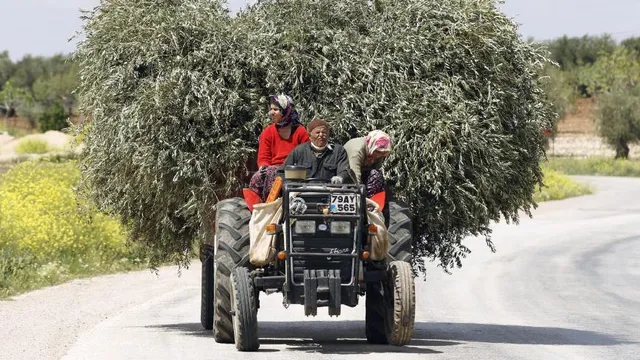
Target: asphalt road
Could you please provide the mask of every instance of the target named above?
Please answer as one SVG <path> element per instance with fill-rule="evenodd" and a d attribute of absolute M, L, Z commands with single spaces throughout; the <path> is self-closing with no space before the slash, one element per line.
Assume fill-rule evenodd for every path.
<path fill-rule="evenodd" d="M 364 307 L 344 308 L 341 318 L 329 318 L 323 310 L 316 318 L 305 318 L 300 305 L 284 309 L 279 294 L 261 295 L 260 326 L 261 347 L 259 353 L 237 353 L 234 346 L 215 343 L 210 332 L 202 330 L 199 323 L 200 271 L 197 263 L 177 277 L 176 268 L 163 269 L 158 276 L 145 272 L 109 276 L 77 281 L 37 291 L 0 303 L 0 358 L 5 359 L 298 359 L 341 359 L 346 358 L 387 359 L 391 357 L 403 359 L 640 359 L 640 201 L 640 180 L 619 178 L 577 178 L 593 184 L 599 192 L 595 195 L 542 204 L 531 219 L 524 217 L 519 225 L 495 224 L 493 239 L 499 251 L 492 254 L 482 239 L 467 239 L 466 244 L 474 251 L 451 276 L 430 264 L 427 281 L 416 279 L 417 311 L 414 339 L 410 345 L 402 347 L 368 345 L 364 339 Z"/>

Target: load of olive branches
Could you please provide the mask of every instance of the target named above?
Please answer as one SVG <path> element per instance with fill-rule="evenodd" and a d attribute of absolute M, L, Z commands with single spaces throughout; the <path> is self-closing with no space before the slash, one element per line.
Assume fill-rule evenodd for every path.
<path fill-rule="evenodd" d="M 154 251 L 156 261 L 174 260 L 186 263 L 203 226 L 208 226 L 215 202 L 239 191 L 257 149 L 257 136 L 267 120 L 267 95 L 285 91 L 293 97 L 304 125 L 313 118 L 324 118 L 332 124 L 334 141 L 341 143 L 374 129 L 386 130 L 394 139 L 394 152 L 385 165 L 386 175 L 396 197 L 410 205 L 414 216 L 416 267 L 424 271 L 423 257 L 439 261 L 445 270 L 457 265 L 469 251 L 461 242 L 468 235 L 485 235 L 490 246 L 490 223 L 501 218 L 517 222 L 520 209 L 528 213 L 534 205 L 532 194 L 543 179 L 539 163 L 544 154 L 542 129 L 548 126 L 552 115 L 538 78 L 547 59 L 519 37 L 516 26 L 498 10 L 494 1 L 380 0 L 263 0 L 231 17 L 222 2 L 207 0 L 130 0 L 126 1 L 104 0 L 101 6 L 88 13 L 84 29 L 86 37 L 75 54 L 82 67 L 79 92 L 83 111 L 90 119 L 84 129 L 86 148 L 82 163 L 88 189 L 101 208 L 118 215 L 133 229 L 133 237 Z"/>

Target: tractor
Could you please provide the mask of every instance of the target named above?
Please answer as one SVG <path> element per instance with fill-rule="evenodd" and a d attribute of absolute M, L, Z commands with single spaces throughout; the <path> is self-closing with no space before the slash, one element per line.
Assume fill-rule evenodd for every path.
<path fill-rule="evenodd" d="M 204 329 L 213 330 L 214 340 L 220 343 L 234 343 L 238 351 L 255 351 L 260 347 L 258 325 L 259 293 L 283 293 L 283 306 L 301 305 L 306 316 L 316 316 L 319 308 L 327 308 L 329 316 L 340 316 L 342 306 L 357 307 L 361 296 L 365 296 L 365 335 L 368 342 L 375 344 L 405 345 L 411 341 L 415 320 L 415 286 L 411 263 L 412 223 L 410 209 L 389 199 L 385 190 L 367 199 L 365 184 L 332 184 L 322 179 L 305 178 L 304 172 L 294 166 L 287 166 L 284 175 L 271 191 L 277 199 L 262 202 L 260 197 L 250 189 L 243 189 L 243 196 L 223 200 L 216 204 L 213 237 L 207 238 L 201 252 L 202 267 L 201 322 Z M 260 261 L 252 261 L 251 254 L 258 233 L 269 242 L 265 245 L 269 255 Z M 385 252 L 376 256 L 372 241 L 382 231 L 387 244 Z M 252 219 L 260 207 L 271 207 L 266 210 L 270 217 L 267 223 L 254 223 Z M 373 216 L 380 216 L 381 221 L 372 221 Z"/>

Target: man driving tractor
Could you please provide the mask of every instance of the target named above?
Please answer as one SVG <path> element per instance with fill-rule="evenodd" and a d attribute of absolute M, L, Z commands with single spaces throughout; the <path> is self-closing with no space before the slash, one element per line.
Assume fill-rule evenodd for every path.
<path fill-rule="evenodd" d="M 329 125 L 325 120 L 316 119 L 309 123 L 307 129 L 311 141 L 297 146 L 287 157 L 282 167 L 283 169 L 288 165 L 295 165 L 307 167 L 307 178 L 328 179 L 334 184 L 351 183 L 354 177 L 351 170 L 347 153 L 342 145 L 329 143 L 330 131 Z"/>

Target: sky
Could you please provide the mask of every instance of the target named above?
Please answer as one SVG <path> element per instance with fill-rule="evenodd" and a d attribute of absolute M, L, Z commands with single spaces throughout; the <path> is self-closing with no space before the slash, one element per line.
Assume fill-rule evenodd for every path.
<path fill-rule="evenodd" d="M 566 34 L 570 36 L 595 35 L 608 33 L 618 40 L 633 36 L 640 36 L 640 23 L 637 18 L 640 13 L 640 0 L 506 0 L 499 8 L 520 25 L 520 32 L 525 38 L 532 37 L 538 40 L 552 39 Z M 82 22 L 79 9 L 90 9 L 99 4 L 100 0 L 0 0 L 0 8 L 2 12 L 0 38 L 0 51 L 8 49 L 11 59 L 16 61 L 27 54 L 50 56 L 57 53 L 68 53 L 74 50 L 75 42 L 68 41 L 76 32 L 81 31 Z M 228 0 L 229 7 L 233 12 L 244 6 L 248 0 Z"/>

